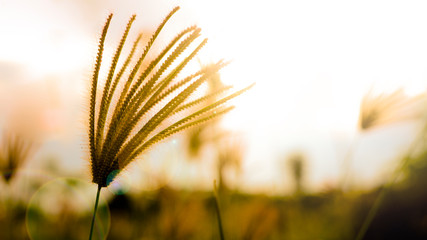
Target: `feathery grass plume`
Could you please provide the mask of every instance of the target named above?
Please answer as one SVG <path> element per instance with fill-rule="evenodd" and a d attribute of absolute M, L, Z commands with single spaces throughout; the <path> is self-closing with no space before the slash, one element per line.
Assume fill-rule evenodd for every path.
<path fill-rule="evenodd" d="M 402 89 L 400 89 L 388 94 L 382 94 L 375 96 L 370 92 L 366 94 L 363 98 L 360 106 L 359 123 L 359 129 L 365 131 L 381 125 L 388 124 L 396 122 L 405 120 L 414 119 L 418 114 L 414 109 L 417 103 L 420 99 L 420 97 L 406 97 Z"/>
<path fill-rule="evenodd" d="M 386 124 L 401 121 L 422 118 L 423 114 L 425 99 L 425 94 L 426 93 L 411 97 L 405 95 L 402 89 L 400 89 L 388 95 L 380 95 L 375 98 L 369 95 L 365 96 L 362 102 L 359 123 L 360 130 L 366 130 L 381 124 Z M 382 186 L 379 193 L 363 222 L 361 227 L 357 233 L 355 240 L 362 240 L 370 226 L 386 196 L 386 192 L 395 184 L 402 171 L 408 164 L 411 157 L 410 157 L 417 146 L 417 141 L 414 141 L 408 149 L 406 155 Z M 426 133 L 422 132 L 415 139 L 423 139 Z"/>
<path fill-rule="evenodd" d="M 218 140 L 216 143 L 217 144 L 218 152 L 217 174 L 218 180 L 218 191 L 223 194 L 225 191 L 230 189 L 227 183 L 227 179 L 225 177 L 225 172 L 229 169 L 233 169 L 236 175 L 240 173 L 242 164 L 244 157 L 245 148 L 246 148 L 245 144 L 241 137 L 231 136 L 226 136 L 231 134 L 226 131 Z"/>
<path fill-rule="evenodd" d="M 296 197 L 300 197 L 304 192 L 303 182 L 305 175 L 305 170 L 306 158 L 304 153 L 297 151 L 287 156 L 286 160 L 288 165 L 288 167 L 294 182 L 294 193 Z"/>
<path fill-rule="evenodd" d="M 32 148 L 32 145 L 19 136 L 10 134 L 4 134 L 3 137 L 2 148 L 0 154 L 0 170 L 5 181 L 8 183 L 12 180 L 19 167 L 24 163 L 29 156 Z"/>
<path fill-rule="evenodd" d="M 206 142 L 202 135 L 204 128 L 198 127 L 196 127 L 186 132 L 188 133 L 186 135 L 187 149 L 188 152 L 191 160 L 195 158 L 200 154 L 201 150 Z"/>
<path fill-rule="evenodd" d="M 194 159 L 198 157 L 204 147 L 220 137 L 219 135 L 223 135 L 225 133 L 218 128 L 218 123 L 221 118 L 217 118 L 214 122 L 213 120 L 209 125 L 204 125 L 193 128 L 186 132 L 186 136 L 187 150 L 190 159 Z M 207 92 L 205 96 L 197 101 L 193 101 L 191 104 L 195 105 L 201 101 L 205 101 L 208 103 L 212 103 L 219 99 L 220 99 L 221 95 L 233 87 L 223 84 L 220 78 L 220 74 L 218 72 L 209 77 L 208 82 L 208 87 Z M 183 106 L 176 109 L 179 111 Z M 208 65 L 202 67 L 210 67 Z"/>
<path fill-rule="evenodd" d="M 89 124 L 89 141 L 92 181 L 98 185 L 97 199 L 95 205 L 96 210 L 101 188 L 106 187 L 113 181 L 114 177 L 143 152 L 156 143 L 178 132 L 205 122 L 230 111 L 233 107 L 223 105 L 229 100 L 241 94 L 253 85 L 212 102 L 207 101 L 212 98 L 208 95 L 189 101 L 190 96 L 205 82 L 214 74 L 228 63 L 221 61 L 201 69 L 186 77 L 181 77 L 180 73 L 206 43 L 208 39 L 203 39 L 190 50 L 192 45 L 200 35 L 200 30 L 197 26 L 188 27 L 177 34 L 155 58 L 151 60 L 147 59 L 147 55 L 156 39 L 167 22 L 180 7 L 175 7 L 161 23 L 146 44 L 144 49 L 134 65 L 129 66 L 140 40 L 140 35 L 136 40 L 129 54 L 119 71 L 115 74 L 121 52 L 135 17 L 131 17 L 113 57 L 101 96 L 97 96 L 99 87 L 98 81 L 106 36 L 113 14 L 109 15 L 105 24 L 99 41 L 98 52 L 93 74 L 90 95 Z M 190 111 L 183 117 L 178 116 L 185 110 Z M 129 67 L 130 72 L 128 76 L 123 75 Z M 90 237 L 92 234 L 94 221 L 93 217 Z M 180 117 L 180 120 L 172 122 L 172 120 Z"/>
<path fill-rule="evenodd" d="M 366 132 L 374 129 L 378 127 L 403 121 L 415 119 L 420 117 L 421 113 L 418 109 L 424 96 L 421 95 L 413 97 L 405 96 L 403 89 L 398 89 L 391 93 L 383 93 L 375 96 L 372 91 L 367 92 L 363 97 L 360 104 L 358 124 L 358 129 L 360 133 Z M 341 179 L 342 188 L 348 188 L 348 181 L 351 175 L 350 173 L 351 159 L 353 153 L 360 141 L 359 135 L 355 135 L 349 149 L 346 154 L 343 161 L 343 169 Z"/>

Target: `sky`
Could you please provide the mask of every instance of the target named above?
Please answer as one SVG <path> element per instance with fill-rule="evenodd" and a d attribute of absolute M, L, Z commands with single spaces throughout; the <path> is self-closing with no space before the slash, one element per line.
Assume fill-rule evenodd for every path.
<path fill-rule="evenodd" d="M 223 58 L 232 61 L 221 73 L 222 80 L 239 88 L 255 83 L 255 87 L 235 101 L 236 108 L 222 123 L 225 128 L 244 136 L 247 142 L 242 178 L 235 185 L 246 191 L 280 194 L 291 192 L 291 180 L 284 164 L 286 156 L 296 151 L 303 151 L 307 157 L 307 189 L 316 191 L 335 185 L 340 177 L 343 159 L 350 151 L 354 169 L 352 176 L 359 185 L 366 186 L 381 182 L 396 160 L 408 148 L 418 128 L 410 121 L 364 133 L 356 132 L 360 100 L 368 91 L 389 93 L 401 87 L 409 97 L 421 93 L 427 88 L 427 3 L 420 1 L 272 1 L 218 1 L 196 0 L 170 1 L 111 1 L 26 0 L 12 1 L 0 0 L 0 90 L 2 101 L 0 108 L 5 114 L 0 121 L 2 125 L 18 125 L 44 146 L 38 158 L 49 155 L 59 158 L 63 166 L 85 167 L 84 128 L 88 81 L 92 69 L 98 35 L 109 12 L 115 13 L 105 53 L 110 54 L 128 18 L 135 12 L 138 16 L 130 36 L 136 36 L 138 30 L 151 30 L 175 6 L 180 5 L 181 9 L 169 27 L 177 32 L 187 26 L 197 23 L 202 29 L 202 35 L 210 40 L 197 60 L 206 64 Z M 162 166 L 147 160 L 138 162 L 133 172 L 141 171 L 149 175 L 148 169 L 153 168 L 161 175 L 167 175 L 171 182 L 180 186 L 209 188 L 215 173 L 209 171 L 215 164 L 208 161 L 202 165 L 185 163 L 177 150 L 183 144 L 172 139 L 146 155 L 150 158 L 158 158 L 164 155 L 172 156 L 168 163 L 171 169 L 163 173 Z M 163 38 L 171 37 L 167 31 Z"/>

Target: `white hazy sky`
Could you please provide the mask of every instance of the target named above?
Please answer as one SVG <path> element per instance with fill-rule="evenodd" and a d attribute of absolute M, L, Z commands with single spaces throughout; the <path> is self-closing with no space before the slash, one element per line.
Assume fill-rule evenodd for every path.
<path fill-rule="evenodd" d="M 425 91 L 427 84 L 427 4 L 423 1 L 272 1 L 189 0 L 177 1 L 89 1 L 76 1 L 30 0 L 12 1 L 0 0 L 0 90 L 8 102 L 14 102 L 14 95 L 8 97 L 9 90 L 17 87 L 33 89 L 35 96 L 52 95 L 58 105 L 50 104 L 40 117 L 55 147 L 50 146 L 45 149 L 54 152 L 68 165 L 84 153 L 67 154 L 72 151 L 80 151 L 81 139 L 74 136 L 75 132 L 82 132 L 80 112 L 86 85 L 84 81 L 90 75 L 98 34 L 108 13 L 115 12 L 111 30 L 111 47 L 115 44 L 128 17 L 135 12 L 138 16 L 134 29 L 145 29 L 159 22 L 173 6 L 180 5 L 183 9 L 175 16 L 179 23 L 170 26 L 180 28 L 196 23 L 202 27 L 204 36 L 209 37 L 209 45 L 199 60 L 206 63 L 223 58 L 234 60 L 221 74 L 224 81 L 241 87 L 256 81 L 256 87 L 236 101 L 238 108 L 225 119 L 224 126 L 247 136 L 247 158 L 243 165 L 242 189 L 279 193 L 289 191 L 289 177 L 284 176 L 284 155 L 296 150 L 306 151 L 308 159 L 307 187 L 317 190 L 336 181 L 339 175 L 342 160 L 355 134 L 360 98 L 370 89 L 389 92 L 403 86 L 409 96 Z M 379 180 L 385 166 L 406 148 L 415 130 L 411 124 L 401 124 L 391 128 L 384 128 L 360 137 L 353 154 L 355 179 L 365 185 Z M 182 175 L 174 180 L 188 186 L 198 178 L 209 187 L 214 173 L 199 176 L 194 166 L 183 167 L 178 158 L 174 172 Z M 73 136 L 78 140 L 68 140 L 58 143 L 65 136 Z M 1 106 L 10 112 L 12 107 Z"/>

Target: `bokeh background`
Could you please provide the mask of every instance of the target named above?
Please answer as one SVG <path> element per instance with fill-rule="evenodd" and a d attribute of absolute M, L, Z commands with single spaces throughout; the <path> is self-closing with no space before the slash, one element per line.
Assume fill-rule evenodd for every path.
<path fill-rule="evenodd" d="M 181 29 L 196 24 L 202 28 L 202 35 L 210 40 L 207 45 L 195 61 L 202 67 L 224 58 L 232 62 L 210 81 L 212 89 L 221 84 L 232 84 L 238 89 L 255 82 L 256 86 L 232 102 L 237 108 L 222 118 L 175 136 L 159 144 L 141 156 L 103 193 L 96 237 L 102 239 L 219 239 L 213 183 L 216 179 L 226 239 L 425 239 L 427 235 L 427 192 L 425 185 L 427 166 L 425 138 L 427 119 L 426 101 L 427 79 L 427 3 L 420 1 L 363 1 L 353 2 L 331 1 L 227 1 L 223 0 L 137 1 L 0 0 L 0 132 L 2 136 L 0 152 L 15 156 L 13 164 L 2 159 L 0 219 L 1 239 L 87 239 L 96 186 L 91 181 L 88 158 L 87 125 L 89 84 L 96 53 L 98 38 L 107 15 L 114 13 L 106 44 L 106 56 L 111 58 L 127 21 L 132 14 L 138 15 L 128 38 L 133 40 L 140 31 L 147 37 L 174 6 L 181 6 L 180 10 L 167 25 L 155 47 L 160 50 Z"/>

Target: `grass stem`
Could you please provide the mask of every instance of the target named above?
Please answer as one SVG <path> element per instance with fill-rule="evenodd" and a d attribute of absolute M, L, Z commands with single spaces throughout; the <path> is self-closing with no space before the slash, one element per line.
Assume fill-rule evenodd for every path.
<path fill-rule="evenodd" d="M 96 215 L 99 199 L 101 188 L 102 188 L 101 185 L 98 185 L 98 189 L 97 191 L 95 203 L 93 216 L 92 219 L 90 231 L 89 240 L 93 239 L 92 238 L 92 235 L 95 222 Z"/>
<path fill-rule="evenodd" d="M 412 155 L 416 150 L 418 148 L 418 144 L 423 143 L 423 140 L 422 140 L 427 129 L 426 125 L 421 132 L 418 134 L 412 142 L 408 149 L 406 154 L 400 164 L 395 170 L 392 174 L 389 180 L 383 186 L 374 202 L 373 206 L 369 211 L 367 216 L 363 223 L 361 228 L 358 233 L 355 240 L 361 240 L 364 238 L 367 231 L 369 227 L 377 213 L 381 205 L 384 200 L 386 193 L 396 183 L 400 173 L 410 164 L 410 160 L 412 159 Z"/>
<path fill-rule="evenodd" d="M 380 190 L 379 194 L 374 202 L 373 206 L 372 207 L 369 211 L 367 216 L 363 223 L 363 224 L 357 235 L 355 240 L 361 240 L 364 238 L 367 231 L 369 227 L 377 213 L 382 202 L 383 202 L 386 192 L 387 188 L 386 190 L 385 186 Z"/>
<path fill-rule="evenodd" d="M 220 235 L 220 239 L 223 240 L 225 239 L 224 236 L 223 230 L 221 217 L 219 203 L 218 194 L 216 186 L 216 181 L 214 181 L 214 191 L 215 201 L 215 205 L 217 216 L 219 231 Z"/>

